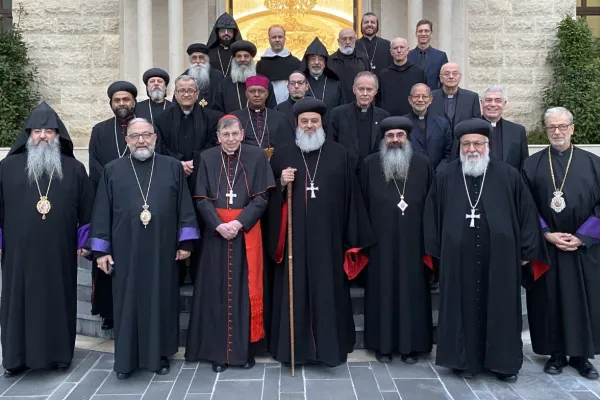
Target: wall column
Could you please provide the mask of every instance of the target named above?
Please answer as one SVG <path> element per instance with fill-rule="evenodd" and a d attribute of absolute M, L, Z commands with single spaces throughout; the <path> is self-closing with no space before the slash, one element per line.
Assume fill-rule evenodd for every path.
<path fill-rule="evenodd" d="M 142 76 L 145 71 L 153 67 L 153 48 L 152 25 L 152 0 L 137 0 L 137 31 L 138 41 L 137 45 L 138 49 L 138 73 L 137 82 L 138 91 L 142 98 L 146 97 L 146 91 L 143 83 Z"/>

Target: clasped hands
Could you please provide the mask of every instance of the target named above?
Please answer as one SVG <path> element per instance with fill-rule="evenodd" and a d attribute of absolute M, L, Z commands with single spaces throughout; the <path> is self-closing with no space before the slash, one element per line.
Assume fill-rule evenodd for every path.
<path fill-rule="evenodd" d="M 224 239 L 228 240 L 232 240 L 236 237 L 238 233 L 243 227 L 243 225 L 239 221 L 235 220 L 228 223 L 223 223 L 217 226 L 216 230 Z"/>
<path fill-rule="evenodd" d="M 188 176 L 192 174 L 194 166 L 193 165 L 193 161 L 191 160 L 189 161 L 181 161 L 182 165 L 183 166 L 185 175 Z"/>
<path fill-rule="evenodd" d="M 557 232 L 552 233 L 546 233 L 544 236 L 547 241 L 555 245 L 559 249 L 563 251 L 574 251 L 583 244 L 581 240 L 572 234 Z"/>

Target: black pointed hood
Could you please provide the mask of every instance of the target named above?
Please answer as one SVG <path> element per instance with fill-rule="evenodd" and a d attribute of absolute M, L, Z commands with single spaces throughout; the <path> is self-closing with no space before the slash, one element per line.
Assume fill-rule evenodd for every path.
<path fill-rule="evenodd" d="M 50 129 L 56 129 L 57 131 L 61 146 L 61 153 L 67 156 L 74 158 L 73 147 L 73 143 L 63 122 L 54 110 L 45 102 L 42 102 L 34 108 L 25 122 L 24 127 L 17 137 L 7 156 L 24 152 L 26 151 L 26 146 L 30 133 L 31 129 L 45 128 Z"/>
<path fill-rule="evenodd" d="M 308 55 L 316 55 L 324 57 L 326 66 L 324 70 L 323 75 L 333 79 L 340 80 L 337 74 L 326 65 L 329 59 L 329 55 L 326 46 L 322 43 L 318 37 L 316 37 L 307 48 L 299 68 L 308 78 L 310 75 L 308 64 Z"/>
<path fill-rule="evenodd" d="M 225 12 L 219 17 L 215 23 L 211 32 L 207 43 L 207 47 L 210 48 L 216 47 L 219 43 L 217 29 L 235 29 L 233 40 L 232 38 L 232 43 L 239 40 L 242 40 L 242 36 L 237 23 L 231 15 Z"/>

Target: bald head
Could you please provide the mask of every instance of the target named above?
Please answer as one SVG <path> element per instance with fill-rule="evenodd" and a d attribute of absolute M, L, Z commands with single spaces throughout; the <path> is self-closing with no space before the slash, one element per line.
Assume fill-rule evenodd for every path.
<path fill-rule="evenodd" d="M 395 64 L 400 66 L 406 64 L 409 49 L 408 48 L 408 43 L 406 39 L 401 37 L 397 37 L 391 41 L 390 52 L 392 56 L 394 63 Z"/>
<path fill-rule="evenodd" d="M 413 94 L 418 93 L 424 92 L 428 95 L 432 94 L 431 93 L 429 86 L 423 83 L 419 83 L 412 86 L 410 94 L 412 96 Z"/>
<path fill-rule="evenodd" d="M 440 74 L 440 80 L 442 84 L 444 91 L 448 94 L 454 94 L 457 90 L 460 83 L 461 78 L 461 74 L 460 67 L 457 63 L 450 62 L 445 64 L 441 67 Z"/>
<path fill-rule="evenodd" d="M 340 30 L 338 38 L 339 49 L 342 54 L 348 55 L 353 53 L 355 48 L 356 38 L 356 33 L 352 29 L 347 28 Z"/>

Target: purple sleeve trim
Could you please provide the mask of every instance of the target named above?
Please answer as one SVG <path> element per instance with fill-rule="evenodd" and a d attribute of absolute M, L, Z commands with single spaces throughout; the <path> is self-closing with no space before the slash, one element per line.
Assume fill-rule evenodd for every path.
<path fill-rule="evenodd" d="M 544 217 L 539 216 L 539 218 L 542 229 L 548 229 L 548 226 L 546 222 L 543 218 Z"/>
<path fill-rule="evenodd" d="M 79 227 L 77 232 L 78 236 L 78 242 L 77 249 L 80 249 L 84 247 L 87 241 L 89 233 L 90 224 L 86 224 L 80 227 Z"/>
<path fill-rule="evenodd" d="M 109 254 L 111 253 L 111 246 L 110 242 L 97 238 L 92 238 L 91 241 L 91 250 Z"/>
<path fill-rule="evenodd" d="M 577 233 L 590 237 L 597 240 L 600 240 L 600 219 L 591 215 L 582 225 L 577 231 Z"/>
<path fill-rule="evenodd" d="M 179 243 L 184 242 L 182 241 L 190 240 L 199 239 L 200 237 L 198 230 L 196 228 L 188 227 L 184 227 L 179 229 Z"/>

